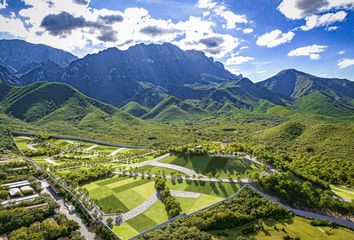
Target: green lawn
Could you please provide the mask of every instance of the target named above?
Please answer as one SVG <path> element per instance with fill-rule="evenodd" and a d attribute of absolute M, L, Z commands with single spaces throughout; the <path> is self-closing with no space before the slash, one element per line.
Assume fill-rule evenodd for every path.
<path fill-rule="evenodd" d="M 138 234 L 151 228 L 168 220 L 168 219 L 163 203 L 160 201 L 158 201 L 150 208 L 143 213 L 132 219 L 128 221 L 123 223 L 119 226 L 114 226 L 112 230 L 120 236 L 122 240 L 128 239 Z"/>
<path fill-rule="evenodd" d="M 337 195 L 345 199 L 347 199 L 353 201 L 354 199 L 354 191 L 348 188 L 332 185 L 330 186 L 332 191 Z"/>
<path fill-rule="evenodd" d="M 134 218 L 124 223 L 119 226 L 114 226 L 113 231 L 119 235 L 123 240 L 128 239 L 138 234 L 151 228 L 168 220 L 165 208 L 161 201 L 158 201 L 150 208 L 141 214 Z M 200 186 L 190 185 L 184 182 L 183 183 L 171 184 L 169 181 L 168 185 L 171 189 L 180 190 L 205 192 L 208 194 L 201 194 L 199 198 L 183 198 L 177 197 L 176 199 L 180 204 L 183 212 L 188 214 L 205 207 L 215 203 L 224 199 L 224 196 L 218 196 L 212 189 L 209 185 L 204 186 Z M 232 187 L 224 186 L 225 189 L 228 189 L 229 193 L 231 196 L 234 192 L 231 191 Z M 236 185 L 236 190 L 238 190 L 240 186 Z M 107 180 L 107 184 L 108 183 L 112 182 Z"/>
<path fill-rule="evenodd" d="M 240 236 L 245 236 L 249 237 L 253 239 L 272 240 L 279 240 L 283 239 L 283 236 L 288 235 L 293 238 L 298 237 L 302 240 L 345 240 L 354 239 L 354 232 L 348 229 L 340 227 L 336 229 L 334 229 L 327 227 L 318 227 L 310 225 L 309 220 L 297 216 L 288 221 L 289 222 L 283 221 L 277 222 L 273 220 L 268 220 L 257 222 L 253 222 L 236 228 L 223 230 L 223 231 L 215 231 L 209 232 L 213 235 L 214 239 L 227 240 L 231 240 L 235 239 Z M 251 234 L 244 235 L 241 230 L 247 229 L 256 224 L 263 224 L 264 230 Z M 221 232 L 223 236 L 219 236 Z M 276 229 L 273 227 L 276 226 Z"/>
<path fill-rule="evenodd" d="M 239 190 L 240 186 L 239 184 L 229 183 L 212 182 L 192 181 L 185 181 L 185 180 L 181 183 L 176 182 L 178 181 L 167 180 L 167 185 L 170 189 L 177 190 L 182 190 L 186 191 L 197 192 L 208 195 L 213 196 L 224 198 L 231 196 Z"/>
<path fill-rule="evenodd" d="M 144 171 L 146 174 L 149 170 L 151 174 L 160 174 L 164 173 L 170 175 L 172 172 L 175 175 L 180 174 L 184 175 L 184 174 L 178 171 L 172 169 L 162 168 L 164 167 L 152 166 L 143 166 L 138 168 L 137 171 L 138 172 Z"/>
<path fill-rule="evenodd" d="M 27 145 L 31 143 L 31 140 L 27 139 L 25 139 L 18 137 L 14 137 L 14 140 L 18 148 L 21 150 L 27 149 Z"/>
<path fill-rule="evenodd" d="M 103 211 L 108 213 L 125 212 L 130 210 L 136 207 L 142 203 L 148 198 L 155 192 L 153 180 L 148 180 L 146 179 L 115 176 L 114 177 L 101 180 L 84 185 L 83 188 L 87 189 L 91 198 L 97 201 L 98 205 Z"/>
<path fill-rule="evenodd" d="M 200 174 L 206 175 L 209 173 L 217 174 L 221 177 L 228 177 L 229 175 L 242 177 L 248 174 L 253 173 L 262 173 L 262 166 L 249 161 L 238 158 L 215 158 L 207 156 L 193 156 L 191 159 L 187 158 L 175 156 L 170 156 L 160 161 L 160 162 L 173 164 L 188 168 L 195 171 Z"/>

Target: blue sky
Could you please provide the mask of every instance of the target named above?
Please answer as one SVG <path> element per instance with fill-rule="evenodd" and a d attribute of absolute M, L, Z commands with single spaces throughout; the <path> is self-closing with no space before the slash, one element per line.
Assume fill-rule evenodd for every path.
<path fill-rule="evenodd" d="M 354 0 L 226 0 L 222 1 L 212 0 L 70 0 L 0 0 L 0 38 L 18 38 L 34 43 L 40 43 L 69 51 L 81 57 L 89 53 L 94 53 L 109 47 L 116 47 L 123 50 L 138 43 L 157 43 L 170 42 L 185 50 L 192 49 L 203 51 L 209 56 L 224 63 L 225 67 L 235 73 L 240 73 L 254 81 L 259 81 L 267 78 L 284 69 L 293 68 L 324 77 L 336 77 L 354 80 Z"/>

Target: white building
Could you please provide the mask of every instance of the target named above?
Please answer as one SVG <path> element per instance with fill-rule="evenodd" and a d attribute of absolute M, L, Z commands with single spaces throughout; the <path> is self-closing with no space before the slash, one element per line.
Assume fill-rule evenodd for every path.
<path fill-rule="evenodd" d="M 21 194 L 21 190 L 18 188 L 11 188 L 10 190 L 9 188 L 9 193 L 11 197 L 18 195 L 20 192 Z"/>

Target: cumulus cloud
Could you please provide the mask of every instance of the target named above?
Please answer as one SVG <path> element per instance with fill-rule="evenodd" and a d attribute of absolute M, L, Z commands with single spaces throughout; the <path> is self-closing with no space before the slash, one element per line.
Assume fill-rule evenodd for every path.
<path fill-rule="evenodd" d="M 59 14 L 50 14 L 44 17 L 42 21 L 40 26 L 44 28 L 51 34 L 56 36 L 57 35 L 69 34 L 73 30 L 77 28 L 89 27 L 90 23 L 86 21 L 83 17 L 75 17 L 67 12 L 63 12 Z"/>
<path fill-rule="evenodd" d="M 185 50 L 193 49 L 203 51 L 209 56 L 221 59 L 238 47 L 240 40 L 236 37 L 224 32 L 218 33 L 216 29 L 222 27 L 220 22 L 204 17 L 191 16 L 187 19 L 178 21 L 153 18 L 146 9 L 137 7 L 128 8 L 123 11 L 104 9 L 106 8 L 97 9 L 91 6 L 88 0 L 62 0 L 58 1 L 38 0 L 22 0 L 26 6 L 13 16 L 7 16 L 0 15 L 1 32 L 5 32 L 15 37 L 20 37 L 29 42 L 45 44 L 68 51 L 74 51 L 81 55 L 87 53 L 85 49 L 102 49 L 108 47 L 117 47 L 123 50 L 139 43 L 157 43 L 170 42 Z M 217 9 L 209 9 L 211 5 L 206 1 L 205 11 L 210 12 L 210 16 L 218 16 L 223 19 L 228 16 L 228 9 L 223 5 L 214 3 Z M 235 22 L 245 22 L 246 19 L 234 18 Z M 224 24 L 234 24 L 231 20 Z"/>
<path fill-rule="evenodd" d="M 112 24 L 117 22 L 121 22 L 123 21 L 123 17 L 120 15 L 108 15 L 106 16 L 100 16 L 99 19 L 105 23 L 108 24 Z"/>
<path fill-rule="evenodd" d="M 88 5 L 89 3 L 89 1 L 87 0 L 73 0 L 74 3 L 81 5 Z"/>
<path fill-rule="evenodd" d="M 205 38 L 200 40 L 199 42 L 205 45 L 206 47 L 211 48 L 215 48 L 220 46 L 224 41 L 225 40 L 221 37 L 212 37 L 208 38 Z"/>
<path fill-rule="evenodd" d="M 230 57 L 230 58 L 226 60 L 226 65 L 229 66 L 239 65 L 250 61 L 255 59 L 253 57 L 243 56 L 234 56 Z"/>
<path fill-rule="evenodd" d="M 354 0 L 283 0 L 278 7 L 278 9 L 286 18 L 294 20 L 301 19 L 313 15 L 334 9 L 352 8 L 354 5 Z"/>
<path fill-rule="evenodd" d="M 243 33 L 248 34 L 252 33 L 254 30 L 253 28 L 245 28 L 244 30 L 243 28 Z"/>
<path fill-rule="evenodd" d="M 143 27 L 140 31 L 141 33 L 152 36 L 154 37 L 171 33 L 175 33 L 179 32 L 179 30 L 170 28 L 171 29 L 165 29 L 158 26 L 145 26 L 147 27 Z"/>
<path fill-rule="evenodd" d="M 341 50 L 337 53 L 340 55 L 344 55 L 345 53 L 345 51 L 343 50 Z"/>
<path fill-rule="evenodd" d="M 354 65 L 354 57 L 353 59 L 349 59 L 345 58 L 345 59 L 340 60 L 337 65 L 340 69 L 346 68 L 350 66 Z"/>
<path fill-rule="evenodd" d="M 327 27 L 332 24 L 336 22 L 343 22 L 347 15 L 348 14 L 344 11 L 338 11 L 340 12 L 332 13 L 328 13 L 320 16 L 316 15 L 313 15 L 305 18 L 306 22 L 306 25 L 301 27 L 302 30 L 306 31 L 310 30 L 314 28 L 323 26 Z M 329 29 L 328 27 L 328 30 L 336 30 L 334 29 Z"/>
<path fill-rule="evenodd" d="M 291 41 L 295 35 L 295 33 L 291 31 L 284 33 L 280 30 L 277 29 L 273 31 L 265 34 L 258 37 L 257 40 L 256 44 L 260 46 L 265 46 L 269 48 L 273 48 L 274 47 Z"/>
<path fill-rule="evenodd" d="M 2 0 L 1 2 L 0 0 L 0 9 L 3 9 L 7 7 L 7 4 L 6 0 Z"/>
<path fill-rule="evenodd" d="M 225 5 L 220 3 L 213 0 L 199 0 L 198 3 L 198 7 L 203 9 L 207 9 L 207 11 L 203 13 L 203 16 L 207 16 L 211 15 L 223 18 L 226 22 L 223 26 L 224 28 L 229 29 L 234 29 L 238 23 L 247 23 L 248 21 L 246 16 L 244 15 L 240 15 L 236 14 L 228 9 Z"/>
<path fill-rule="evenodd" d="M 293 50 L 288 53 L 288 56 L 294 57 L 297 56 L 309 56 L 310 59 L 315 60 L 319 60 L 321 56 L 320 55 L 319 53 L 323 52 L 329 47 L 327 46 L 314 44 L 314 45 L 303 47 L 298 48 Z"/>

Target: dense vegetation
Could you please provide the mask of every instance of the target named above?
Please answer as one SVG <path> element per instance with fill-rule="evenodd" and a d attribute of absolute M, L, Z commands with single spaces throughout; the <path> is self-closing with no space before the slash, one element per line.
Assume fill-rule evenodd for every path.
<path fill-rule="evenodd" d="M 94 168 L 84 169 L 79 172 L 76 171 L 70 172 L 66 175 L 64 175 L 64 178 L 70 182 L 71 184 L 75 186 L 82 185 L 89 182 L 97 180 L 101 178 L 107 177 L 112 173 L 113 169 L 112 167 L 102 166 L 98 166 Z"/>
<path fill-rule="evenodd" d="M 175 197 L 171 195 L 170 189 L 166 187 L 166 181 L 161 177 L 159 177 L 155 179 L 155 189 L 160 193 L 161 197 L 160 199 L 164 205 L 167 213 L 168 218 L 172 218 L 179 215 L 182 211 L 181 207 L 179 203 Z"/>
<path fill-rule="evenodd" d="M 261 197 L 247 188 L 236 197 L 216 206 L 210 208 L 189 217 L 179 218 L 161 229 L 156 230 L 141 237 L 140 239 L 152 239 L 156 240 L 169 239 L 187 239 L 208 240 L 212 239 L 210 234 L 207 232 L 214 230 L 220 230 L 237 227 L 253 221 L 253 220 L 265 218 L 284 219 L 291 217 L 291 214 L 283 208 Z"/>
<path fill-rule="evenodd" d="M 302 183 L 296 179 L 293 175 L 288 172 L 282 173 L 276 172 L 271 174 L 267 175 L 261 177 L 259 183 L 264 190 L 272 195 L 277 197 L 286 203 L 292 205 L 303 208 L 314 208 L 323 212 L 328 211 L 337 212 L 343 215 L 347 215 L 350 217 L 354 212 L 354 203 L 350 203 L 341 201 L 333 197 L 333 193 L 329 189 L 324 186 L 316 185 L 308 181 L 305 181 Z"/>

